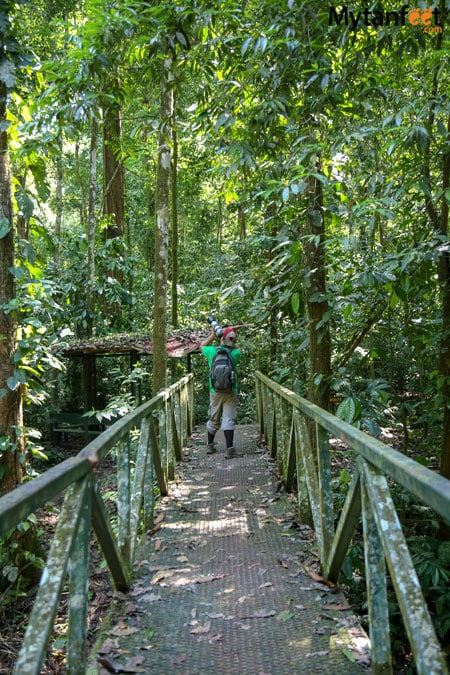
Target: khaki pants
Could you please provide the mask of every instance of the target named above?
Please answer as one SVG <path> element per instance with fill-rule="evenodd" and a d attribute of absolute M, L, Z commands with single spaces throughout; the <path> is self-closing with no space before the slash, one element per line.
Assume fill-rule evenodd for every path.
<path fill-rule="evenodd" d="M 209 418 L 206 425 L 207 431 L 213 434 L 218 431 L 220 427 L 224 430 L 234 430 L 237 416 L 238 398 L 236 392 L 210 392 L 210 403 L 208 411 Z"/>

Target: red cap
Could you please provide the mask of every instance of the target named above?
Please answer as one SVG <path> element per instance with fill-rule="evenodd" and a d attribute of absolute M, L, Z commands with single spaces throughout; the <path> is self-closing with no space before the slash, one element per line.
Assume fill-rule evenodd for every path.
<path fill-rule="evenodd" d="M 231 346 L 235 343 L 236 336 L 236 332 L 234 328 L 232 327 L 228 327 L 223 330 L 223 340 L 224 344 Z"/>

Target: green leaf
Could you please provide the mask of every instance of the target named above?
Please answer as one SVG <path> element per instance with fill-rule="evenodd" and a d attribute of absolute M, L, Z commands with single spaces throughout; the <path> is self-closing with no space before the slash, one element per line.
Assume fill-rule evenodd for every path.
<path fill-rule="evenodd" d="M 292 294 L 291 299 L 291 304 L 292 310 L 295 315 L 298 315 L 300 306 L 300 297 L 298 292 L 296 292 Z"/>
<path fill-rule="evenodd" d="M 448 204 L 450 205 L 450 188 L 448 188 L 445 192 L 445 198 Z"/>
<path fill-rule="evenodd" d="M 3 571 L 3 575 L 6 576 L 9 582 L 13 583 L 17 580 L 19 571 L 17 567 L 9 565 L 5 567 Z"/>
<path fill-rule="evenodd" d="M 48 456 L 38 448 L 37 447 L 33 447 L 31 451 L 33 456 L 44 461 L 48 461 Z"/>
<path fill-rule="evenodd" d="M 9 389 L 12 391 L 16 390 L 20 383 L 19 379 L 15 375 L 9 377 L 6 382 Z"/>
<path fill-rule="evenodd" d="M 4 218 L 0 220 L 0 239 L 2 239 L 7 236 L 7 235 L 12 229 L 12 228 L 8 220 L 9 219 Z"/>
<path fill-rule="evenodd" d="M 351 651 L 349 649 L 343 648 L 342 651 L 343 653 L 347 658 L 350 662 L 355 663 L 356 661 L 355 657 Z"/>
<path fill-rule="evenodd" d="M 285 622 L 294 618 L 295 614 L 292 612 L 288 610 L 282 610 L 277 616 L 277 621 Z"/>
<path fill-rule="evenodd" d="M 251 37 L 250 37 L 246 39 L 242 45 L 241 50 L 241 55 L 244 56 L 247 51 L 252 39 Z"/>
<path fill-rule="evenodd" d="M 348 397 L 339 404 L 336 412 L 336 416 L 346 422 L 350 424 L 354 421 L 356 413 L 356 403 L 353 397 Z"/>
<path fill-rule="evenodd" d="M 369 433 L 375 436 L 379 436 L 381 433 L 381 429 L 375 421 L 369 418 L 363 418 L 363 420 L 362 421 L 368 433 Z"/>

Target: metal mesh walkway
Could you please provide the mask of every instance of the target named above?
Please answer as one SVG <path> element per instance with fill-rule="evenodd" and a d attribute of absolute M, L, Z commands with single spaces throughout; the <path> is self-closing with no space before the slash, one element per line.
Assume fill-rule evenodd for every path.
<path fill-rule="evenodd" d="M 162 500 L 156 516 L 154 533 L 141 548 L 135 571 L 135 582 L 126 597 L 119 597 L 112 613 L 110 627 L 103 637 L 103 643 L 96 651 L 95 673 L 124 672 L 243 675 L 279 675 L 295 673 L 363 673 L 368 667 L 368 641 L 338 590 L 325 584 L 318 574 L 312 530 L 295 521 L 295 505 L 278 487 L 274 465 L 265 451 L 258 451 L 256 426 L 243 426 L 236 429 L 238 457 L 226 460 L 223 442 L 215 455 L 206 455 L 205 430 L 197 431 L 183 461 L 177 468 L 177 478 L 171 485 L 170 496 Z"/>

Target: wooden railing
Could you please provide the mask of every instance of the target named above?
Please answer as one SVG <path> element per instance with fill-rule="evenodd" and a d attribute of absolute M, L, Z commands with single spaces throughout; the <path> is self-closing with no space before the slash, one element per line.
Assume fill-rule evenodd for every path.
<path fill-rule="evenodd" d="M 75 456 L 64 461 L 0 499 L 0 538 L 57 495 L 65 493 L 64 503 L 52 541 L 20 653 L 15 668 L 16 675 L 37 674 L 41 672 L 67 574 L 69 579 L 67 654 L 67 672 L 72 675 L 85 674 L 88 596 L 89 544 L 92 525 L 117 590 L 125 590 L 130 586 L 132 566 L 139 536 L 152 526 L 156 482 L 162 495 L 167 494 L 169 480 L 173 478 L 175 462 L 181 459 L 183 447 L 192 429 L 193 417 L 193 377 L 191 373 L 111 426 Z M 117 532 L 113 531 L 96 478 L 96 468 L 114 448 L 117 454 Z"/>
<path fill-rule="evenodd" d="M 256 376 L 257 414 L 261 431 L 288 489 L 297 488 L 299 518 L 314 525 L 324 577 L 332 581 L 337 581 L 356 527 L 362 518 L 365 561 L 369 627 L 373 673 L 393 673 L 388 609 L 387 570 L 390 576 L 412 651 L 417 672 L 426 675 L 448 673 L 446 660 L 437 638 L 427 606 L 391 494 L 390 486 L 394 483 L 404 487 L 445 520 L 450 522 L 450 481 L 379 441 L 348 424 L 258 372 Z M 331 485 L 330 437 L 342 440 L 353 452 L 355 470 L 335 529 Z"/>

